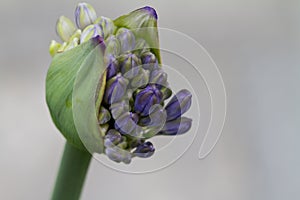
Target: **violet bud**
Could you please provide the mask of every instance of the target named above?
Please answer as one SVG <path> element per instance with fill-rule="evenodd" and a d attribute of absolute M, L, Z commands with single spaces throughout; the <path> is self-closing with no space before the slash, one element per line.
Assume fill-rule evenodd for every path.
<path fill-rule="evenodd" d="M 164 135 L 179 135 L 184 133 L 188 131 L 191 127 L 192 123 L 192 119 L 184 117 L 181 117 L 174 120 L 166 122 L 163 128 L 160 132 L 159 134 Z"/>
<path fill-rule="evenodd" d="M 140 60 L 135 54 L 129 53 L 124 55 L 123 55 L 119 57 L 120 70 L 124 76 L 125 77 L 129 79 L 130 79 L 138 75 L 139 70 L 138 66 L 141 64 Z"/>
<path fill-rule="evenodd" d="M 167 86 L 167 73 L 166 73 L 161 69 L 156 69 L 151 72 L 150 81 L 148 82 L 152 83 L 157 84 L 155 85 L 159 88 L 162 88 L 163 86 Z"/>
<path fill-rule="evenodd" d="M 107 65 L 107 73 L 106 77 L 107 75 L 107 80 L 111 79 L 114 75 L 115 77 L 118 72 L 119 72 L 119 68 L 118 61 L 115 57 L 114 55 L 110 55 L 105 58 Z"/>
<path fill-rule="evenodd" d="M 173 120 L 179 117 L 187 111 L 191 106 L 191 99 L 192 95 L 191 94 L 188 90 L 184 89 L 180 91 L 169 101 L 169 102 L 165 108 L 167 113 L 167 121 Z"/>
<path fill-rule="evenodd" d="M 97 18 L 96 12 L 92 6 L 90 4 L 86 3 L 79 3 L 76 8 L 75 11 L 75 18 L 76 24 L 78 28 L 83 29 L 89 25 L 93 24 L 94 22 Z"/>
<path fill-rule="evenodd" d="M 101 28 L 98 24 L 94 24 L 87 26 L 83 31 L 80 38 L 80 43 L 82 43 L 88 41 L 88 40 L 97 36 L 99 36 L 103 38 L 103 32 Z"/>
<path fill-rule="evenodd" d="M 120 133 L 116 130 L 114 129 L 110 129 L 107 133 L 104 138 L 104 143 L 105 147 L 112 147 L 119 144 L 121 141 L 122 137 Z"/>
<path fill-rule="evenodd" d="M 151 70 L 151 71 L 155 69 L 156 69 L 160 68 L 158 66 L 158 62 L 155 55 L 149 51 L 146 51 L 148 52 L 144 52 L 141 56 L 141 59 L 143 66 L 144 69 Z"/>
<path fill-rule="evenodd" d="M 147 70 L 142 69 L 144 68 L 137 67 L 139 68 L 139 72 L 138 73 L 131 81 L 131 86 L 134 88 L 139 88 L 145 86 L 147 83 L 148 85 L 149 79 L 149 71 Z"/>
<path fill-rule="evenodd" d="M 111 18 L 103 17 L 104 16 L 97 18 L 94 23 L 100 25 L 103 31 L 104 35 L 103 35 L 105 39 L 114 33 L 115 29 L 115 24 L 114 26 L 113 20 L 109 19 Z"/>
<path fill-rule="evenodd" d="M 121 45 L 121 52 L 123 53 L 134 50 L 135 44 L 135 37 L 133 33 L 129 29 L 123 28 L 121 28 L 117 31 L 116 36 L 119 40 Z"/>
<path fill-rule="evenodd" d="M 160 90 L 154 85 L 148 85 L 148 86 L 136 94 L 134 105 L 134 110 L 142 116 L 147 116 L 151 107 L 152 106 L 156 104 L 160 104 L 163 96 Z"/>
<path fill-rule="evenodd" d="M 125 78 L 119 73 L 120 74 L 118 74 L 109 80 L 108 80 L 105 91 L 104 98 L 105 103 L 110 104 L 114 103 L 121 100 L 126 92 L 127 84 L 128 86 L 129 81 Z"/>
<path fill-rule="evenodd" d="M 145 142 L 145 143 L 138 145 L 136 149 L 133 153 L 133 155 L 139 157 L 143 158 L 147 158 L 153 155 L 155 150 L 155 149 L 152 143 L 150 142 Z"/>
<path fill-rule="evenodd" d="M 127 113 L 124 113 L 115 120 L 115 128 L 123 134 L 127 135 L 136 136 L 142 132 L 141 127 L 137 126 L 137 123 L 139 119 L 138 115 L 135 113 L 129 112 L 125 112 Z"/>

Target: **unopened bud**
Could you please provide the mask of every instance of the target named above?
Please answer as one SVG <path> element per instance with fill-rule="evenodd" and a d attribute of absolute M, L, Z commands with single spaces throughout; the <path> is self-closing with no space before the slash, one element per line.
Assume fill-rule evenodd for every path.
<path fill-rule="evenodd" d="M 123 28 L 121 28 L 117 31 L 116 36 L 119 40 L 121 45 L 121 53 L 125 53 L 125 52 L 134 50 L 135 44 L 135 37 L 133 33 L 129 29 Z"/>
<path fill-rule="evenodd" d="M 97 18 L 97 20 L 93 23 L 100 25 L 103 31 L 104 35 L 104 37 L 105 39 L 114 33 L 115 29 L 115 26 L 112 20 L 108 18 L 102 16 L 102 17 Z"/>
<path fill-rule="evenodd" d="M 61 44 L 53 40 L 52 40 L 49 47 L 49 52 L 52 57 L 56 54 L 58 50 L 61 46 Z"/>
<path fill-rule="evenodd" d="M 75 11 L 75 18 L 76 24 L 78 28 L 83 29 L 89 25 L 93 24 L 94 22 L 97 18 L 96 12 L 92 6 L 90 4 L 86 3 L 79 3 L 76 8 Z"/>
<path fill-rule="evenodd" d="M 64 42 L 68 42 L 70 38 L 76 30 L 74 25 L 72 21 L 68 18 L 64 16 L 61 16 L 58 20 L 56 24 L 56 31 L 57 33 Z"/>
<path fill-rule="evenodd" d="M 80 43 L 82 43 L 88 41 L 88 40 L 97 36 L 103 37 L 103 33 L 100 26 L 96 24 L 92 24 L 92 25 L 87 26 L 83 31 L 80 38 Z"/>
<path fill-rule="evenodd" d="M 109 80 L 108 80 L 104 97 L 104 101 L 109 104 L 115 103 L 123 98 L 128 84 L 129 83 L 127 79 L 125 78 L 119 73 L 120 74 L 118 74 Z"/>

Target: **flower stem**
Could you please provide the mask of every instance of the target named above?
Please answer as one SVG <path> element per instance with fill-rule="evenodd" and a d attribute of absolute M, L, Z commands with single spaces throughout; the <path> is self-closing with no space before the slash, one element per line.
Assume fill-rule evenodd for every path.
<path fill-rule="evenodd" d="M 66 142 L 64 151 L 60 166 L 52 196 L 52 200 L 75 200 L 79 199 L 89 165 L 91 158 L 91 154 L 86 151 L 82 151 L 73 146 L 67 142 Z"/>

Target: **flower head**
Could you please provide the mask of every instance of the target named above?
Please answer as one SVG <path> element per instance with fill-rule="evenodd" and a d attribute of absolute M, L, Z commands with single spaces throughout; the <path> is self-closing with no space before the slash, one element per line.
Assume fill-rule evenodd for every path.
<path fill-rule="evenodd" d="M 75 11 L 75 20 L 78 30 L 68 18 L 61 17 L 57 24 L 57 32 L 63 42 L 62 44 L 52 41 L 49 50 L 54 59 L 47 76 L 47 102 L 52 116 L 55 123 L 70 143 L 80 148 L 84 149 L 78 134 L 74 114 L 74 104 L 95 97 L 95 105 L 96 113 L 89 113 L 88 118 L 79 117 L 84 128 L 89 127 L 91 120 L 96 114 L 96 132 L 86 137 L 93 147 L 102 147 L 94 148 L 96 152 L 104 153 L 112 160 L 116 162 L 130 163 L 133 157 L 147 158 L 153 155 L 156 147 L 148 140 L 157 135 L 172 135 L 183 134 L 191 128 L 192 120 L 183 116 L 191 106 L 191 93 L 187 90 L 181 90 L 164 106 L 168 98 L 172 96 L 172 91 L 169 86 L 167 73 L 162 69 L 158 43 L 157 20 L 157 14 L 153 8 L 149 7 L 141 8 L 114 20 L 104 17 L 97 18 L 94 8 L 86 3 L 79 3 Z M 89 88 L 84 88 L 80 82 L 84 77 L 89 84 L 95 82 L 96 94 Z M 79 96 L 74 97 L 75 86 L 83 89 Z M 94 73 L 89 72 L 95 67 L 100 69 Z M 80 109 L 79 116 L 86 110 Z M 79 83 L 74 83 L 77 77 Z M 152 28 L 142 30 L 138 28 Z"/>

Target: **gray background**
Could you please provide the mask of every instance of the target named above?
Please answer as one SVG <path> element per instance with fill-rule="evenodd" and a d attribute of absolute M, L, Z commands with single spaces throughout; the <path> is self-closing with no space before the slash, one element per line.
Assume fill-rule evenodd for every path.
<path fill-rule="evenodd" d="M 155 173 L 138 176 L 119 173 L 105 167 L 94 161 L 90 168 L 81 199 L 124 199 L 165 200 L 198 199 L 219 200 L 224 199 L 241 200 L 280 200 L 284 199 L 295 200 L 300 198 L 299 190 L 300 180 L 299 133 L 300 125 L 299 88 L 300 82 L 299 51 L 300 1 L 264 0 L 217 0 L 151 1 L 91 0 L 98 14 L 113 18 L 145 5 L 151 5 L 156 8 L 159 15 L 159 26 L 181 31 L 193 37 L 207 49 L 219 67 L 226 86 L 228 98 L 228 108 L 227 119 L 221 139 L 211 155 L 204 160 L 198 160 L 199 141 L 194 144 L 179 161 L 167 169 Z M 2 0 L 0 10 L 1 35 L 0 42 L 0 199 L 48 199 L 52 189 L 63 148 L 64 140 L 52 123 L 45 102 L 44 83 L 47 69 L 51 59 L 48 53 L 48 45 L 51 39 L 56 37 L 54 29 L 56 20 L 61 14 L 72 17 L 76 1 L 30 1 Z"/>

